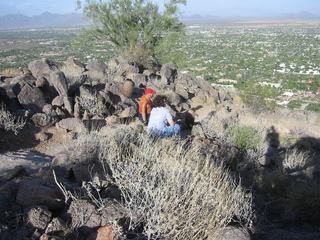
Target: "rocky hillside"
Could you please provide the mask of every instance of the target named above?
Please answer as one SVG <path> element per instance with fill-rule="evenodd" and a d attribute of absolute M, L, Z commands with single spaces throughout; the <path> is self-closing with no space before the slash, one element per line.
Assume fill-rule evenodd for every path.
<path fill-rule="evenodd" d="M 236 93 L 213 87 L 201 77 L 193 78 L 181 73 L 171 64 L 163 64 L 158 70 L 152 71 L 120 58 L 114 59 L 107 63 L 96 60 L 86 64 L 69 57 L 65 62 L 53 62 L 48 59 L 43 59 L 30 62 L 27 69 L 7 69 L 2 73 L 0 85 L 0 100 L 10 112 L 27 120 L 27 125 L 17 136 L 9 132 L 1 131 L 1 155 L 0 210 L 4 217 L 0 222 L 1 226 L 0 235 L 2 239 L 54 239 L 68 231 L 67 223 L 79 221 L 78 209 L 84 209 L 89 216 L 78 229 L 78 239 L 120 239 L 110 222 L 126 218 L 125 211 L 120 203 L 121 195 L 117 187 L 109 184 L 97 159 L 95 150 L 88 150 L 95 139 L 85 140 L 80 147 L 76 148 L 70 144 L 83 133 L 98 132 L 97 138 L 102 136 L 108 143 L 114 140 L 121 142 L 125 133 L 132 131 L 143 132 L 144 128 L 137 118 L 138 101 L 146 88 L 153 88 L 157 93 L 168 95 L 170 111 L 182 129 L 181 136 L 186 139 L 203 153 L 211 155 L 237 176 L 240 175 L 246 188 L 253 190 L 256 213 L 255 231 L 242 231 L 238 225 L 231 224 L 227 230 L 209 239 L 263 239 L 291 239 L 303 237 L 307 239 L 320 239 L 316 230 L 319 225 L 307 221 L 305 227 L 297 228 L 302 219 L 293 214 L 280 213 L 283 206 L 266 200 L 267 195 L 258 186 L 254 174 L 264 174 L 274 169 L 286 149 L 299 144 L 318 157 L 320 130 L 318 114 L 310 112 L 295 112 L 279 109 L 258 116 L 251 114 Z M 249 164 L 243 167 L 243 161 L 248 155 L 222 137 L 208 131 L 215 118 L 226 128 L 233 122 L 269 129 L 266 138 L 269 144 L 259 157 L 254 168 Z M 68 192 L 76 190 L 94 178 L 102 185 L 100 196 L 105 207 L 101 209 L 92 201 L 73 201 Z M 313 162 L 302 169 L 294 169 L 289 174 L 291 181 L 319 183 L 317 175 L 320 171 L 317 162 Z M 280 139 L 295 140 L 295 142 L 280 143 Z M 127 235 L 127 239 L 142 239 L 136 235 L 131 237 Z M 66 184 L 59 186 L 57 179 Z"/>

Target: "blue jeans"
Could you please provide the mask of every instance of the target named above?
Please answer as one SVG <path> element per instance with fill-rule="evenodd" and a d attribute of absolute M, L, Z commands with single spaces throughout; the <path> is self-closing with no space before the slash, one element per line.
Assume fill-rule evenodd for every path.
<path fill-rule="evenodd" d="M 141 122 L 143 122 L 143 119 L 141 114 L 139 114 L 138 117 Z M 149 121 L 150 114 L 146 114 L 147 121 Z"/>
<path fill-rule="evenodd" d="M 163 131 L 150 131 L 151 135 L 157 136 L 161 136 L 168 137 L 175 135 L 179 135 L 180 131 L 180 125 L 176 124 L 173 126 L 167 126 L 165 130 Z"/>

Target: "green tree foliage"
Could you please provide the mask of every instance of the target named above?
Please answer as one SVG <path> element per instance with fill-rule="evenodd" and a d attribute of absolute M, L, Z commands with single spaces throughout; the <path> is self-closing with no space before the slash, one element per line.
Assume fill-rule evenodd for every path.
<path fill-rule="evenodd" d="M 107 40 L 113 43 L 122 53 L 128 59 L 139 63 L 144 64 L 156 61 L 157 51 L 157 47 L 163 43 L 165 38 L 170 38 L 172 34 L 182 33 L 184 29 L 184 25 L 178 20 L 179 9 L 178 4 L 186 4 L 186 0 L 171 0 L 164 4 L 165 8 L 162 14 L 159 10 L 159 6 L 153 3 L 149 0 L 111 0 L 106 2 L 93 0 L 86 0 L 82 7 L 80 0 L 77 0 L 78 8 L 82 8 L 87 19 L 91 20 L 92 25 L 90 29 L 85 29 L 85 36 L 92 38 L 97 38 Z"/>

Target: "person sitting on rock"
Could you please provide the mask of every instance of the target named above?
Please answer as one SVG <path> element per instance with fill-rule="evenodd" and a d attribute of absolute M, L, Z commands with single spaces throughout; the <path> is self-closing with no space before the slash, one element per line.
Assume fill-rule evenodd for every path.
<path fill-rule="evenodd" d="M 151 99 L 154 94 L 156 94 L 157 93 L 150 88 L 148 88 L 145 90 L 145 94 L 140 98 L 139 105 L 139 118 L 142 123 L 144 123 L 145 126 L 148 126 L 147 125 L 152 107 L 152 103 Z"/>
<path fill-rule="evenodd" d="M 163 95 L 157 95 L 153 100 L 153 107 L 151 111 L 148 125 L 147 130 L 147 132 L 153 136 L 170 136 L 179 135 L 180 131 L 180 125 L 176 124 L 174 121 L 172 116 L 170 112 L 166 107 L 167 103 L 167 97 Z"/>

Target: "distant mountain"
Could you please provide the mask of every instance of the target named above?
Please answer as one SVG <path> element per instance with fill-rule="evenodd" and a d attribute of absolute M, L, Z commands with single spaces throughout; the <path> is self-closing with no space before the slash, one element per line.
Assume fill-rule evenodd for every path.
<path fill-rule="evenodd" d="M 288 14 L 284 16 L 285 18 L 296 19 L 320 19 L 320 14 L 314 14 L 309 12 L 303 11 L 299 12 L 301 13 L 295 14 Z"/>
<path fill-rule="evenodd" d="M 26 16 L 21 14 L 11 14 L 3 16 L 0 16 L 0 30 L 20 29 L 41 28 L 57 28 L 78 27 L 83 26 L 87 24 L 83 19 L 83 15 L 78 13 L 58 14 L 53 14 L 48 12 L 44 12 L 43 14 L 31 17 Z M 181 21 L 187 24 L 202 23 L 223 23 L 233 21 L 253 19 L 261 19 L 266 17 L 226 17 L 206 15 L 204 16 L 198 14 L 190 16 L 182 16 Z M 307 12 L 303 11 L 298 14 L 286 14 L 281 16 L 277 16 L 276 18 L 289 19 L 320 19 L 320 14 L 314 14 Z"/>
<path fill-rule="evenodd" d="M 85 23 L 83 19 L 82 20 L 83 15 L 77 13 L 61 14 L 53 14 L 48 12 L 44 12 L 43 14 L 36 16 L 30 17 L 20 14 L 11 14 L 3 16 L 0 16 L 0 30 L 11 29 L 17 29 L 40 28 L 47 28 L 62 27 L 60 28 L 67 27 L 76 27 L 83 26 Z"/>

